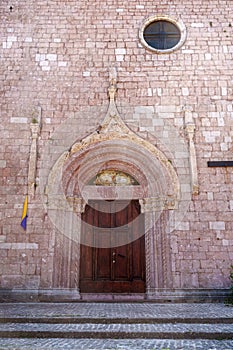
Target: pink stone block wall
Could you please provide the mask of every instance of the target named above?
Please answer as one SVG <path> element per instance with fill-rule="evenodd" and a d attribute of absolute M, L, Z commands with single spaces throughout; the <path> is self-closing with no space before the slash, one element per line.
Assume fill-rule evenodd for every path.
<path fill-rule="evenodd" d="M 98 113 L 101 105 L 105 111 L 108 105 L 109 68 L 116 65 L 118 75 L 116 104 L 125 123 L 137 134 L 153 143 L 172 160 L 180 178 L 190 176 L 189 157 L 179 147 L 188 143 L 184 130 L 185 122 L 184 110 L 188 105 L 196 128 L 194 139 L 197 159 L 199 194 L 192 197 L 186 212 L 180 223 L 170 234 L 171 247 L 166 248 L 170 251 L 172 284 L 174 288 L 229 288 L 229 273 L 233 258 L 233 168 L 207 168 L 207 160 L 233 160 L 233 89 L 232 85 L 233 69 L 233 5 L 231 0 L 214 0 L 130 1 L 106 0 L 90 1 L 34 0 L 13 2 L 12 9 L 8 0 L 0 1 L 0 121 L 1 140 L 0 145 L 0 252 L 2 263 L 0 267 L 0 288 L 52 288 L 55 284 L 62 285 L 54 275 L 56 268 L 54 257 L 58 233 L 53 226 L 42 203 L 38 186 L 34 198 L 30 198 L 28 225 L 26 233 L 20 226 L 23 202 L 27 191 L 29 155 L 31 142 L 30 123 L 36 115 L 38 105 L 42 108 L 41 132 L 38 139 L 37 180 L 38 184 L 43 152 L 61 124 L 71 118 L 79 118 L 80 131 L 77 135 L 77 141 L 93 132 L 102 122 L 105 113 Z M 187 33 L 186 41 L 182 47 L 170 54 L 159 55 L 145 49 L 139 40 L 138 33 L 147 17 L 160 14 L 180 20 L 184 23 Z M 175 130 L 180 141 L 176 149 L 176 138 L 171 137 L 171 130 Z M 57 148 L 50 147 L 50 153 L 59 152 Z M 69 139 L 69 127 L 63 137 Z M 67 264 L 68 255 L 59 266 Z"/>

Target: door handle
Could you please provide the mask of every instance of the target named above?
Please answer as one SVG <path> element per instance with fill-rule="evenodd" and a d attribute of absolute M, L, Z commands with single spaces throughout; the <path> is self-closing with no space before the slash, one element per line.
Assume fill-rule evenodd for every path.
<path fill-rule="evenodd" d="M 119 256 L 123 258 L 127 257 L 123 255 L 119 253 L 118 253 L 118 257 Z"/>

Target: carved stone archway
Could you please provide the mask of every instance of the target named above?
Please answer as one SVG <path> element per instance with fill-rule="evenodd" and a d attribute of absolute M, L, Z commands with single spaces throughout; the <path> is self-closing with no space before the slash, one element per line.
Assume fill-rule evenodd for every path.
<path fill-rule="evenodd" d="M 57 283 L 56 287 L 74 288 L 79 291 L 80 241 L 81 225 L 81 215 L 89 199 L 136 199 L 140 201 L 141 211 L 145 217 L 146 281 L 147 299 L 154 299 L 161 289 L 172 287 L 170 255 L 170 242 L 168 225 L 169 221 L 169 212 L 175 210 L 180 197 L 180 186 L 176 172 L 171 163 L 161 151 L 152 144 L 131 131 L 122 120 L 116 108 L 114 99 L 115 93 L 115 87 L 109 86 L 110 103 L 108 111 L 102 125 L 93 133 L 75 144 L 59 158 L 50 173 L 48 181 L 48 207 L 49 215 L 63 234 L 67 236 L 68 240 L 75 242 L 75 250 L 69 245 L 69 256 L 70 261 L 67 267 L 70 271 L 55 272 L 60 274 L 59 281 L 67 280 L 66 285 Z M 138 181 L 136 185 L 128 184 L 121 186 L 94 186 L 89 183 L 99 172 L 109 170 L 122 171 Z M 71 276 L 69 280 L 65 276 Z"/>

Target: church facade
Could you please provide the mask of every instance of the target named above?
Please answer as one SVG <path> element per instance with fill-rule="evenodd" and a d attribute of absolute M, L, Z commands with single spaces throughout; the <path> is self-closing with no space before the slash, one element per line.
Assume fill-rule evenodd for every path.
<path fill-rule="evenodd" d="M 116 0 L 108 1 L 34 1 L 13 3 L 3 0 L 0 4 L 1 113 L 0 174 L 1 219 L 0 232 L 0 300 L 62 301 L 89 300 L 217 301 L 224 299 L 230 287 L 230 274 L 233 257 L 233 90 L 232 86 L 233 60 L 233 10 L 231 1 L 215 0 L 211 2 L 206 0 L 138 1 L 124 2 Z"/>

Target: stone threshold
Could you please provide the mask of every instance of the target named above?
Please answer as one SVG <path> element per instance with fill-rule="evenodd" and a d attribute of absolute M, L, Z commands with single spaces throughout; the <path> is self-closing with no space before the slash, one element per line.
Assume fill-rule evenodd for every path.
<path fill-rule="evenodd" d="M 147 291 L 145 294 L 137 293 L 116 293 L 118 294 L 110 293 L 107 294 L 103 293 L 98 294 L 94 293 L 79 293 L 79 291 L 75 289 L 34 289 L 30 290 L 18 289 L 0 289 L 0 302 L 143 302 L 166 303 L 199 303 L 222 302 L 228 297 L 230 293 L 229 289 L 155 289 Z"/>

